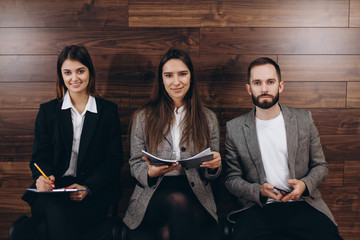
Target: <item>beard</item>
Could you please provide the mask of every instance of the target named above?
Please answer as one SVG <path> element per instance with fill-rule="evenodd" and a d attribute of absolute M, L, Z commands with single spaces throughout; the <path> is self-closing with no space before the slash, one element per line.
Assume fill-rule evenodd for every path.
<path fill-rule="evenodd" d="M 255 98 L 254 94 L 251 95 L 253 103 L 258 107 L 262 109 L 268 109 L 275 105 L 279 100 L 279 92 L 276 92 L 278 93 L 274 96 L 267 94 L 263 94 L 256 97 Z M 271 98 L 271 100 L 269 100 L 267 99 L 262 102 L 260 102 L 260 98 L 264 96 L 270 96 Z"/>

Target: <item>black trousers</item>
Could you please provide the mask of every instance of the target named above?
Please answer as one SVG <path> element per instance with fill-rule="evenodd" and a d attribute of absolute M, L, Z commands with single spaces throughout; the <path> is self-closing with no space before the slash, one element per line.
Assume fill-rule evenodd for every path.
<path fill-rule="evenodd" d="M 94 231 L 98 225 L 104 222 L 106 218 L 108 210 L 108 207 L 101 207 L 97 206 L 90 196 L 87 196 L 80 202 L 71 201 L 69 193 L 38 193 L 31 203 L 31 210 L 32 216 L 20 224 L 17 228 L 15 234 L 15 239 L 24 240 L 42 239 L 51 240 L 77 240 L 82 239 L 90 240 L 97 235 Z M 70 182 L 62 184 L 57 184 L 57 187 L 69 186 L 72 182 L 70 178 Z"/>
<path fill-rule="evenodd" d="M 256 206 L 238 213 L 233 217 L 236 222 L 235 229 L 231 239 L 238 240 L 267 240 L 280 239 L 303 240 L 338 240 L 342 239 L 338 233 L 338 229 L 332 221 L 325 215 L 312 207 L 304 201 L 300 201 L 296 202 L 276 203 L 267 204 L 263 208 Z"/>
<path fill-rule="evenodd" d="M 150 200 L 145 216 L 141 224 L 137 229 L 129 231 L 128 236 L 129 240 L 153 240 L 158 239 L 185 240 L 194 240 L 209 239 L 205 234 L 209 229 L 213 230 L 212 238 L 217 239 L 215 234 L 218 234 L 216 221 L 210 216 L 200 203 L 190 187 L 188 182 L 185 176 L 173 176 L 169 177 L 164 177 L 160 185 Z"/>

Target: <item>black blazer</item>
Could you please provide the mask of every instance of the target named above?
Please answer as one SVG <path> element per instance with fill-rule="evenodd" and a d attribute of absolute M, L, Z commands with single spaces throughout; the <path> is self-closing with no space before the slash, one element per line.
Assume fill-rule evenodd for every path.
<path fill-rule="evenodd" d="M 123 162 L 122 155 L 122 146 L 120 124 L 117 105 L 104 99 L 96 98 L 97 109 L 98 113 L 86 112 L 81 136 L 77 166 L 77 176 L 75 182 L 81 185 L 86 185 L 92 193 L 89 197 L 94 199 L 100 206 L 105 206 L 119 198 L 121 194 L 120 185 L 120 170 Z M 36 179 L 42 174 L 35 168 L 33 163 L 36 163 L 48 176 L 55 175 L 55 185 L 61 185 L 61 180 L 63 175 L 69 167 L 73 141 L 73 129 L 70 109 L 65 110 L 61 110 L 62 100 L 55 99 L 41 105 L 36 119 L 33 152 L 30 166 L 34 182 L 32 187 L 36 187 L 35 184 Z M 22 199 L 30 204 L 35 194 L 31 192 L 26 192 Z"/>

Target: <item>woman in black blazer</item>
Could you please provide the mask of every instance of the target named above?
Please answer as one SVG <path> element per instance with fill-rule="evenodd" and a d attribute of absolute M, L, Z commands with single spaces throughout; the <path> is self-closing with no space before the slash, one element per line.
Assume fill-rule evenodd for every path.
<path fill-rule="evenodd" d="M 30 164 L 34 182 L 32 187 L 40 191 L 48 191 L 57 188 L 73 188 L 87 191 L 68 193 L 51 193 L 53 194 L 26 192 L 22 198 L 31 205 L 32 216 L 32 228 L 37 237 L 26 235 L 31 239 L 91 239 L 88 233 L 106 217 L 109 206 L 112 202 L 120 197 L 120 182 L 119 175 L 122 162 L 122 147 L 120 127 L 117 105 L 113 103 L 98 97 L 95 88 L 95 74 L 91 58 L 85 47 L 72 45 L 65 47 L 59 56 L 57 64 L 58 79 L 56 84 L 57 98 L 41 105 L 35 123 L 35 133 L 32 158 Z M 47 231 L 40 234 L 36 230 L 41 222 L 45 223 Z M 34 167 L 35 162 L 49 178 L 48 180 Z"/>

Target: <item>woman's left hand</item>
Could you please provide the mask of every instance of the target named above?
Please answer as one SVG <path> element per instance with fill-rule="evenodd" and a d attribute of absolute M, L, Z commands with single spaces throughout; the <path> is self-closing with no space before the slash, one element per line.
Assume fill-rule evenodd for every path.
<path fill-rule="evenodd" d="M 70 193 L 70 199 L 74 201 L 80 202 L 81 201 L 87 196 L 88 192 L 89 191 L 81 191 L 77 192 L 74 192 Z M 67 188 L 71 189 L 86 190 L 88 189 L 86 187 L 75 183 L 67 187 Z"/>
<path fill-rule="evenodd" d="M 217 152 L 211 152 L 213 155 L 213 159 L 209 161 L 203 162 L 200 167 L 204 167 L 208 168 L 213 169 L 219 168 L 221 165 L 221 155 Z"/>

